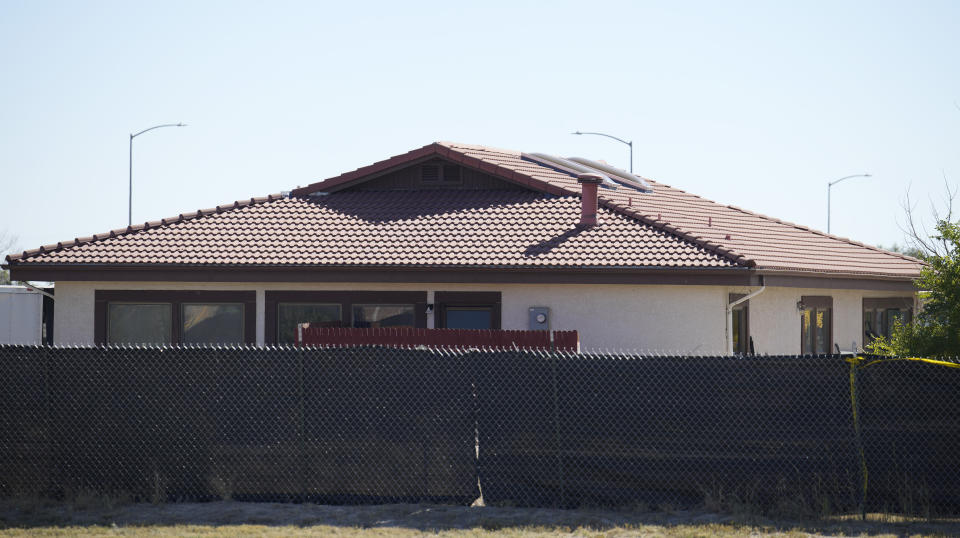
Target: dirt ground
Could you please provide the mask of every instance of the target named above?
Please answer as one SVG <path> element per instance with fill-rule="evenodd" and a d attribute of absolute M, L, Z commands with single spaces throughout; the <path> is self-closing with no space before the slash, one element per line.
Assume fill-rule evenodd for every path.
<path fill-rule="evenodd" d="M 845 535 L 866 536 L 960 536 L 960 519 L 927 521 L 875 515 L 864 522 L 852 517 L 821 521 L 773 520 L 756 516 L 720 514 L 696 510 L 572 510 L 408 504 L 357 506 L 230 502 L 151 504 L 116 504 L 95 501 L 67 504 L 37 501 L 12 500 L 0 502 L 0 535 L 72 535 L 107 536 L 148 534 L 154 536 L 330 535 L 343 536 L 409 536 L 436 535 L 456 537 L 479 536 L 823 536 Z"/>

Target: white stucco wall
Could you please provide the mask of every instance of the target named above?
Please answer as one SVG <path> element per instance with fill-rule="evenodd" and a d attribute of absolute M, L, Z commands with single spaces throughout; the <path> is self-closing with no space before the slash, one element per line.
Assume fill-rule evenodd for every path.
<path fill-rule="evenodd" d="M 264 342 L 264 296 L 266 290 L 366 290 L 427 291 L 430 299 L 435 291 L 502 291 L 502 328 L 507 329 L 528 329 L 528 307 L 545 306 L 551 308 L 551 321 L 553 330 L 580 330 L 582 349 L 635 349 L 692 353 L 717 353 L 724 349 L 724 318 L 722 314 L 728 288 L 716 286 L 553 285 L 521 284 L 372 284 L 334 283 L 304 284 L 141 282 L 61 282 L 57 283 L 57 299 L 55 311 L 55 339 L 58 344 L 88 344 L 94 341 L 94 290 L 129 289 L 208 290 L 255 290 L 257 297 L 257 343 Z M 432 316 L 428 316 L 428 326 L 432 326 Z"/>
<path fill-rule="evenodd" d="M 862 345 L 862 298 L 911 296 L 911 293 L 882 291 L 848 290 L 801 288 L 768 287 L 763 293 L 750 301 L 750 332 L 754 339 L 755 348 L 758 353 L 771 354 L 796 354 L 800 352 L 800 313 L 795 306 L 802 296 L 829 296 L 833 298 L 833 339 L 842 351 L 857 351 Z"/>
<path fill-rule="evenodd" d="M 55 315 L 55 339 L 58 344 L 88 344 L 94 341 L 94 297 L 96 289 L 255 290 L 257 300 L 257 343 L 264 343 L 264 298 L 266 290 L 372 290 L 427 291 L 429 303 L 436 291 L 502 291 L 502 328 L 507 329 L 528 329 L 528 308 L 535 306 L 550 307 L 553 330 L 580 330 L 581 349 L 635 350 L 700 354 L 724 353 L 725 347 L 725 303 L 729 293 L 747 293 L 757 288 L 709 286 L 481 284 L 268 283 L 96 282 L 58 282 Z M 891 297 L 907 293 L 769 287 L 764 293 L 750 301 L 750 330 L 758 353 L 800 353 L 800 319 L 795 305 L 802 295 L 828 295 L 834 297 L 834 339 L 844 351 L 855 350 L 861 343 L 861 301 L 863 297 Z M 428 316 L 428 326 L 433 326 L 432 316 Z"/>

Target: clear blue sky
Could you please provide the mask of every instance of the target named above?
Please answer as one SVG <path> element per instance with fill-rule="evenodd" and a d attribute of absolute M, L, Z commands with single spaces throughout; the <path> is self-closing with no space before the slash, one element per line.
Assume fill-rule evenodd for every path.
<path fill-rule="evenodd" d="M 188 128 L 157 130 L 136 139 L 134 158 L 134 220 L 141 222 L 304 185 L 440 139 L 602 159 L 627 167 L 627 148 L 607 139 L 569 135 L 574 129 L 604 131 L 635 141 L 636 172 L 700 195 L 820 229 L 826 228 L 826 184 L 831 179 L 868 171 L 874 178 L 850 180 L 834 188 L 833 233 L 873 244 L 902 243 L 900 202 L 908 185 L 926 213 L 927 197 L 942 198 L 944 174 L 956 185 L 960 175 L 960 2 L 494 2 L 173 2 L 57 2 L 0 0 L 0 231 L 17 236 L 20 250 L 127 225 L 127 134 L 160 123 L 184 121 Z"/>

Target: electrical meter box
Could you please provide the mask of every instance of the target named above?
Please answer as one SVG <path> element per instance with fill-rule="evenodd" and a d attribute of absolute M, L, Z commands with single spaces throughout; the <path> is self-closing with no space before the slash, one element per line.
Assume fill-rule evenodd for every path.
<path fill-rule="evenodd" d="M 549 307 L 529 307 L 529 330 L 544 330 L 548 331 L 551 330 L 550 317 L 550 311 Z"/>

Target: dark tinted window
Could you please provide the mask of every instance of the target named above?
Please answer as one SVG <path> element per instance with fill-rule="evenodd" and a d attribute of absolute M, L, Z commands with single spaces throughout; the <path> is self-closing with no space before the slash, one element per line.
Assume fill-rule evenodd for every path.
<path fill-rule="evenodd" d="M 220 304 L 182 304 L 182 324 L 181 339 L 183 343 L 244 343 L 243 322 L 243 305 L 238 303 L 222 303 Z"/>
<path fill-rule="evenodd" d="M 170 344 L 172 339 L 172 304 L 147 304 L 109 303 L 108 308 L 107 342 L 118 344 Z"/>
<path fill-rule="evenodd" d="M 493 328 L 492 321 L 492 309 L 489 307 L 455 307 L 451 306 L 446 308 L 446 328 L 455 329 L 489 329 Z"/>
<path fill-rule="evenodd" d="M 341 308 L 339 304 L 279 303 L 278 308 L 278 343 L 295 343 L 297 326 L 301 323 L 310 323 L 317 326 L 330 326 L 337 327 L 341 326 Z"/>

